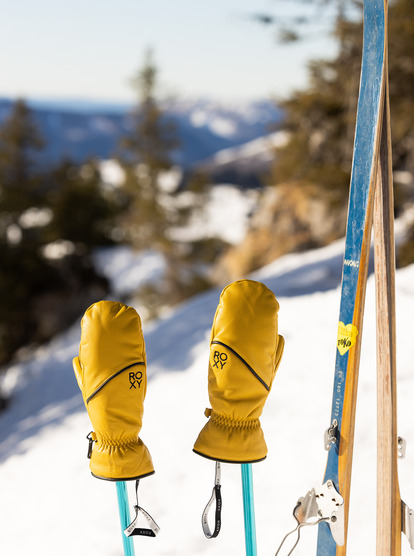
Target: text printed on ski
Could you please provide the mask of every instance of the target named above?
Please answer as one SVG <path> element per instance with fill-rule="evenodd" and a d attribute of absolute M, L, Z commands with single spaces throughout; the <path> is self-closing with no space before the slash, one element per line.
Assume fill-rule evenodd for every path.
<path fill-rule="evenodd" d="M 346 266 L 354 268 L 359 268 L 359 262 L 358 260 L 346 259 L 344 261 L 344 266 Z"/>

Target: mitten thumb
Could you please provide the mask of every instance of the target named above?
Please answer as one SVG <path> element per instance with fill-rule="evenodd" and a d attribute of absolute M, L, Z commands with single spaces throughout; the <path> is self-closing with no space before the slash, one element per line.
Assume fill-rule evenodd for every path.
<path fill-rule="evenodd" d="M 284 350 L 285 344 L 284 336 L 278 335 L 278 340 L 276 352 L 275 357 L 275 363 L 273 376 L 272 380 L 272 384 L 277 371 L 281 361 Z"/>
<path fill-rule="evenodd" d="M 73 357 L 73 367 L 76 379 L 79 387 L 82 393 L 83 394 L 84 394 L 83 375 L 83 373 L 81 365 L 79 359 L 79 357 L 75 357 L 74 359 Z"/>

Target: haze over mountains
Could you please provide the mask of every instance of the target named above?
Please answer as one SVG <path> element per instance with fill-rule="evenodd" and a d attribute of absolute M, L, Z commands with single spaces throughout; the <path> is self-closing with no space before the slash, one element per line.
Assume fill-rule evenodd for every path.
<path fill-rule="evenodd" d="M 281 118 L 281 112 L 272 101 L 263 100 L 227 105 L 206 99 L 199 100 L 179 100 L 169 101 L 165 106 L 165 114 L 176 123 L 181 147 L 174 154 L 174 161 L 185 168 L 210 157 L 220 150 L 237 146 L 266 135 L 275 129 Z M 54 164 L 66 158 L 76 163 L 80 163 L 92 157 L 106 159 L 114 156 L 120 139 L 127 134 L 131 128 L 131 118 L 132 106 L 120 104 L 109 104 L 85 101 L 35 101 L 27 100 L 28 104 L 33 111 L 35 119 L 46 144 L 44 151 L 40 154 L 41 162 L 47 165 Z M 0 125 L 7 118 L 13 103 L 11 99 L 0 98 Z"/>

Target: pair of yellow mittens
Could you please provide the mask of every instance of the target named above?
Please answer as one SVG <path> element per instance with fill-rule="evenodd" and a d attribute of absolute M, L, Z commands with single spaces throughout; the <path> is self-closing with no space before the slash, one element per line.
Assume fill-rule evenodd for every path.
<path fill-rule="evenodd" d="M 278 315 L 279 305 L 273 293 L 262 283 L 250 280 L 240 280 L 229 285 L 222 292 L 214 319 L 211 335 L 208 374 L 208 389 L 211 409 L 205 410 L 209 420 L 195 442 L 194 451 L 203 456 L 219 461 L 242 463 L 258 461 L 266 457 L 267 449 L 259 419 L 283 353 L 284 339 L 278 333 Z M 139 315 L 133 308 L 117 302 L 99 301 L 86 311 L 81 324 L 82 329 L 79 356 L 73 360 L 75 373 L 94 431 L 90 436 L 91 450 L 90 468 L 95 477 L 111 480 L 137 479 L 154 472 L 151 456 L 139 436 L 142 425 L 143 407 L 147 385 L 145 344 Z"/>

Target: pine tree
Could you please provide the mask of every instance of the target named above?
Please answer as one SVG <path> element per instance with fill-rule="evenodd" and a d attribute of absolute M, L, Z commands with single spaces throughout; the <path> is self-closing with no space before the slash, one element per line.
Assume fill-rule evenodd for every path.
<path fill-rule="evenodd" d="M 129 197 L 129 208 L 127 216 L 124 221 L 127 228 L 127 234 L 132 244 L 138 248 L 156 247 L 164 250 L 169 243 L 166 233 L 173 215 L 160 184 L 160 176 L 162 172 L 171 168 L 173 164 L 171 152 L 179 146 L 174 123 L 167 119 L 156 97 L 158 74 L 151 52 L 146 55 L 144 64 L 133 80 L 133 86 L 137 95 L 138 104 L 131 117 L 132 131 L 130 135 L 124 139 L 121 146 L 122 150 L 121 162 L 126 174 L 125 189 Z"/>
<path fill-rule="evenodd" d="M 113 243 L 113 232 L 115 225 L 115 218 L 122 208 L 117 205 L 116 195 L 112 195 L 112 192 L 106 192 L 102 185 L 102 178 L 98 163 L 92 160 L 79 167 L 68 161 L 63 161 L 52 173 L 50 179 L 53 184 L 53 190 L 49 196 L 49 205 L 53 212 L 53 218 L 48 229 L 48 237 L 51 242 L 62 239 L 74 243 L 74 250 L 78 249 L 84 254 L 96 247 Z"/>
<path fill-rule="evenodd" d="M 36 154 L 43 148 L 44 144 L 27 104 L 22 100 L 18 100 L 14 105 L 10 114 L 0 130 L 0 188 L 1 214 L 7 213 L 9 219 L 15 224 L 23 211 L 37 204 L 40 196 L 41 181 L 36 166 Z"/>
<path fill-rule="evenodd" d="M 315 60 L 309 64 L 309 83 L 304 89 L 295 91 L 286 99 L 279 103 L 285 113 L 282 128 L 287 131 L 287 143 L 276 150 L 271 174 L 267 181 L 276 188 L 269 192 L 270 200 L 265 195 L 261 210 L 256 211 L 263 218 L 257 218 L 242 247 L 231 250 L 223 259 L 223 266 L 228 261 L 227 268 L 246 259 L 242 272 L 247 273 L 285 253 L 324 245 L 344 235 L 345 229 L 359 84 L 363 31 L 361 18 L 355 16 L 362 13 L 362 3 L 358 0 L 310 0 L 309 5 L 335 4 L 338 9 L 334 30 L 338 43 L 337 53 L 329 59 Z M 405 179 L 411 178 L 411 187 L 402 189 L 395 172 L 395 206 L 398 213 L 410 197 L 413 204 L 414 162 L 414 66 L 411 53 L 414 42 L 414 27 L 411 0 L 392 0 L 389 4 L 389 77 L 393 163 L 393 169 L 406 171 Z M 401 251 L 397 259 L 407 264 L 414 261 L 414 225 L 406 245 Z M 279 19 L 266 16 L 263 21 L 268 26 Z"/>
<path fill-rule="evenodd" d="M 44 169 L 40 172 L 36 157 L 43 144 L 30 111 L 24 101 L 17 101 L 9 117 L 0 129 L 0 258 L 1 262 L 0 283 L 0 364 L 8 362 L 20 347 L 29 344 L 43 342 L 72 323 L 88 305 L 107 293 L 106 281 L 97 276 L 92 264 L 91 251 L 94 246 L 109 242 L 110 220 L 113 215 L 113 206 L 103 195 L 97 168 L 90 165 L 88 173 L 67 163 L 55 172 Z"/>
<path fill-rule="evenodd" d="M 339 42 L 339 54 L 334 60 L 316 60 L 309 65 L 309 86 L 305 90 L 294 92 L 286 101 L 282 102 L 282 108 L 285 114 L 284 127 L 289 133 L 289 142 L 277 151 L 272 178 L 273 183 L 285 181 L 303 181 L 316 184 L 325 188 L 337 191 L 339 198 L 346 199 L 350 174 L 353 138 L 358 91 L 361 53 L 362 29 L 361 24 L 340 19 L 337 23 L 335 33 Z"/>
<path fill-rule="evenodd" d="M 339 46 L 337 56 L 329 60 L 313 60 L 309 66 L 309 86 L 300 91 L 296 91 L 281 104 L 285 114 L 284 126 L 290 135 L 289 142 L 277 152 L 272 179 L 273 183 L 294 180 L 303 180 L 320 185 L 328 189 L 336 189 L 345 198 L 349 181 L 359 82 L 362 41 L 362 21 L 354 18 L 346 18 L 343 11 L 339 11 L 334 31 Z M 414 45 L 414 26 L 411 15 L 412 7 L 410 0 L 393 0 L 389 6 L 389 76 L 393 150 L 393 164 L 395 169 L 414 172 L 414 102 L 412 93 L 414 85 L 414 66 L 412 62 L 411 52 Z M 350 0 L 342 2 L 345 6 L 354 4 Z M 362 4 L 357 0 L 356 5 L 360 6 L 362 16 Z"/>
<path fill-rule="evenodd" d="M 174 227 L 185 225 L 195 207 L 183 206 L 176 202 L 178 191 L 167 191 L 162 182 L 163 173 L 171 170 L 174 165 L 173 156 L 175 150 L 179 148 L 178 133 L 175 122 L 170 119 L 163 108 L 158 96 L 159 82 L 158 71 L 151 52 L 147 52 L 142 68 L 138 71 L 132 82 L 137 96 L 137 106 L 131 117 L 131 133 L 122 141 L 120 161 L 126 176 L 124 188 L 128 201 L 128 208 L 122 216 L 122 225 L 125 231 L 125 240 L 138 249 L 155 249 L 163 255 L 166 265 L 163 284 L 151 284 L 136 294 L 154 314 L 159 306 L 166 303 L 170 305 L 180 301 L 192 294 L 204 289 L 210 285 L 206 278 L 198 272 L 201 265 L 194 265 L 194 260 L 202 255 L 210 256 L 213 250 L 210 242 L 205 245 L 174 241 L 171 231 Z M 207 186 L 205 177 L 200 174 L 186 176 L 186 191 L 197 192 L 197 197 L 202 200 L 202 192 Z"/>
<path fill-rule="evenodd" d="M 43 143 L 29 109 L 23 100 L 18 100 L 13 107 L 11 113 L 0 130 L 0 256 L 2 267 L 0 275 L 0 363 L 8 360 L 13 352 L 26 342 L 30 341 L 31 334 L 36 326 L 29 307 L 32 298 L 45 290 L 54 278 L 54 272 L 40 256 L 40 248 L 43 242 L 43 228 L 38 226 L 24 225 L 29 211 L 43 208 L 44 183 L 36 164 L 36 153 L 43 147 Z"/>

